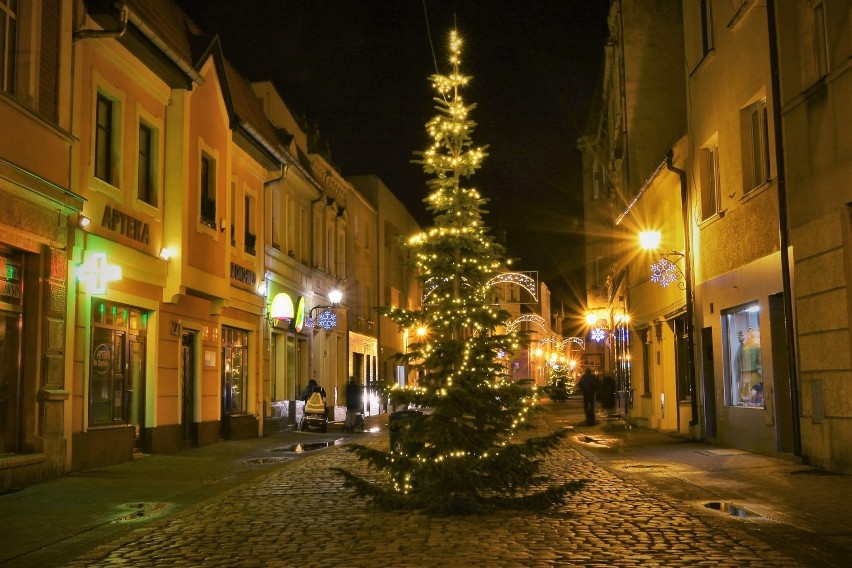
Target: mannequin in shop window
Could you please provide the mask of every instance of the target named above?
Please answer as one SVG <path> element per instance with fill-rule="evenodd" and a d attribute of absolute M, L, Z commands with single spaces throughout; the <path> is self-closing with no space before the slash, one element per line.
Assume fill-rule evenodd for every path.
<path fill-rule="evenodd" d="M 740 344 L 737 354 L 737 368 L 739 383 L 739 395 L 743 405 L 752 406 L 763 406 L 763 393 L 761 351 L 758 331 L 748 326 L 745 335 L 742 330 L 737 333 Z"/>

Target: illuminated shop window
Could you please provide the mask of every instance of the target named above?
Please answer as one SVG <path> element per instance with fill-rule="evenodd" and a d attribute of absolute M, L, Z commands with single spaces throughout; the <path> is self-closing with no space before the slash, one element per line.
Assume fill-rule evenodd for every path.
<path fill-rule="evenodd" d="M 222 393 L 223 415 L 241 414 L 247 412 L 247 400 L 248 352 L 248 331 L 222 326 L 222 349 L 223 355 L 222 374 Z"/>
<path fill-rule="evenodd" d="M 144 346 L 147 314 L 136 309 L 95 298 L 92 303 L 91 321 L 92 329 L 90 352 L 89 397 L 89 426 L 100 426 L 130 423 L 131 416 L 140 416 L 140 410 L 144 400 Z"/>
<path fill-rule="evenodd" d="M 726 401 L 729 406 L 764 407 L 764 387 L 760 336 L 759 313 L 760 308 L 758 303 L 752 303 L 723 313 L 723 339 L 727 359 L 726 366 Z"/>

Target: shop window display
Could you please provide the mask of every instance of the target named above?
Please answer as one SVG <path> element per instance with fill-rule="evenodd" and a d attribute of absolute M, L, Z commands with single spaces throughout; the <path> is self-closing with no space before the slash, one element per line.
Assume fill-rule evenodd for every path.
<path fill-rule="evenodd" d="M 92 305 L 92 326 L 89 383 L 89 426 L 101 426 L 130 423 L 131 416 L 139 416 L 144 398 L 140 379 L 144 374 L 142 355 L 130 357 L 131 349 L 139 350 L 144 343 L 146 323 L 145 314 L 135 309 L 99 299 L 94 299 Z"/>
<path fill-rule="evenodd" d="M 222 400 L 223 408 L 223 414 L 228 415 L 245 413 L 247 410 L 246 386 L 248 351 L 248 332 L 238 329 L 223 326 L 222 331 L 223 355 L 223 396 Z"/>
<path fill-rule="evenodd" d="M 723 316 L 723 338 L 728 361 L 726 383 L 728 388 L 727 403 L 732 406 L 755 407 L 764 408 L 764 388 L 759 319 L 759 305 L 755 303 L 726 312 Z"/>

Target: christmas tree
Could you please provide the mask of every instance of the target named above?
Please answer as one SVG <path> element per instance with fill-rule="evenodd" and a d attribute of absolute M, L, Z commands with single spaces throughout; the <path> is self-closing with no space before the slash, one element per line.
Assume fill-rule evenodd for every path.
<path fill-rule="evenodd" d="M 477 190 L 463 185 L 463 180 L 473 175 L 487 155 L 486 147 L 473 147 L 471 136 L 476 123 L 469 118 L 476 105 L 466 103 L 460 93 L 471 78 L 460 73 L 462 39 L 454 29 L 449 38 L 451 73 L 431 75 L 438 113 L 425 125 L 433 143 L 416 160 L 432 178 L 427 182 L 430 192 L 424 203 L 433 214 L 434 226 L 408 239 L 423 292 L 422 309 L 384 308 L 382 313 L 404 329 L 415 330 L 416 340 L 399 359 L 418 374 L 417 383 L 390 390 L 394 405 L 407 404 L 426 409 L 395 421 L 401 414 L 392 415 L 391 435 L 395 445 L 389 452 L 357 444 L 347 447 L 375 468 L 388 473 L 389 483 L 374 483 L 340 469 L 348 484 L 379 506 L 390 509 L 414 509 L 436 514 L 463 514 L 487 512 L 499 508 L 547 507 L 581 484 L 576 482 L 553 486 L 539 473 L 541 458 L 557 446 L 565 431 L 541 437 L 521 436 L 535 405 L 535 393 L 511 382 L 505 371 L 506 354 L 518 349 L 523 338 L 513 331 L 498 333 L 510 315 L 493 304 L 489 281 L 506 269 L 505 250 L 490 237 L 483 221 L 487 200 Z"/>

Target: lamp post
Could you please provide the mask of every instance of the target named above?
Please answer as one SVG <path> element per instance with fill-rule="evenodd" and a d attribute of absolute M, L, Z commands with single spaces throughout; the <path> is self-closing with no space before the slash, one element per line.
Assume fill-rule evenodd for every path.
<path fill-rule="evenodd" d="M 698 394 L 695 379 L 694 356 L 694 305 L 691 263 L 689 256 L 688 242 L 684 253 L 673 251 L 657 253 L 659 258 L 651 265 L 651 281 L 665 287 L 678 280 L 678 287 L 685 291 L 685 311 L 684 334 L 686 338 L 686 363 L 687 383 L 691 391 L 692 418 L 690 423 L 693 427 L 698 423 L 697 400 Z M 656 251 L 661 241 L 661 234 L 657 231 L 643 231 L 639 236 L 640 245 L 647 250 Z M 684 260 L 685 270 L 681 270 L 672 258 Z"/>
<path fill-rule="evenodd" d="M 311 308 L 308 315 L 310 321 L 314 324 L 326 330 L 330 330 L 336 326 L 337 320 L 336 310 L 340 307 L 343 295 L 341 291 L 335 289 L 329 292 L 328 297 L 331 305 L 318 305 Z"/>

